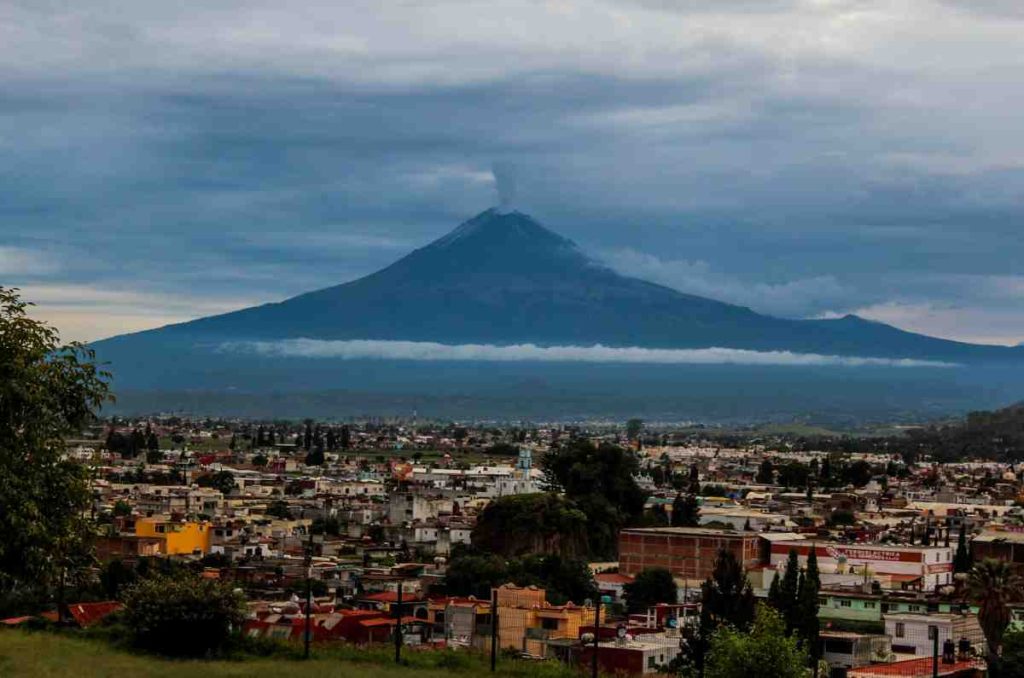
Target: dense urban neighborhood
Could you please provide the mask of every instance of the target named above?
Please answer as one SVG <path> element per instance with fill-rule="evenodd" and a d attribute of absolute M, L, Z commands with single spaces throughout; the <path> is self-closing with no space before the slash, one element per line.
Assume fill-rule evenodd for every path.
<path fill-rule="evenodd" d="M 1024 467 L 1007 460 L 969 460 L 939 464 L 918 450 L 848 451 L 850 440 L 821 439 L 821 450 L 793 434 L 760 435 L 630 421 L 624 425 L 492 425 L 380 420 L 340 422 L 257 422 L 161 417 L 99 421 L 66 442 L 66 456 L 88 472 L 94 560 L 66 568 L 57 598 L 8 600 L 5 627 L 32 626 L 38 616 L 87 629 L 124 616 L 154 572 L 166 577 L 185 572 L 197 582 L 244 592 L 244 612 L 237 621 L 246 638 L 313 646 L 395 644 L 398 651 L 456 648 L 632 674 L 701 671 L 714 629 L 780 624 L 822 675 L 984 676 L 992 652 L 1024 629 L 1024 602 L 1006 590 L 1008 620 L 994 634 L 985 613 L 993 587 L 1012 585 L 1024 561 Z M 154 647 L 191 642 L 187 636 L 149 639 Z"/>

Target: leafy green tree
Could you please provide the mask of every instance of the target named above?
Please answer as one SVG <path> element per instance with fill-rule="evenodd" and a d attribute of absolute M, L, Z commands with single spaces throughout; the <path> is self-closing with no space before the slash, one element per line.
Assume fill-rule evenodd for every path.
<path fill-rule="evenodd" d="M 235 479 L 233 474 L 228 471 L 220 471 L 215 473 L 201 476 L 196 480 L 196 484 L 202 487 L 206 487 L 216 489 L 226 496 L 230 494 L 235 488 Z"/>
<path fill-rule="evenodd" d="M 268 457 L 262 454 L 256 454 L 252 459 L 252 464 L 257 467 L 260 468 L 266 467 L 269 461 Z"/>
<path fill-rule="evenodd" d="M 587 516 L 573 501 L 553 493 L 536 493 L 501 497 L 488 504 L 479 516 L 471 536 L 472 544 L 479 549 L 509 557 L 546 553 L 560 553 L 569 557 L 586 554 L 588 521 Z"/>
<path fill-rule="evenodd" d="M 634 440 L 638 438 L 643 428 L 644 424 L 643 420 L 638 418 L 631 418 L 626 423 L 626 436 L 628 440 Z"/>
<path fill-rule="evenodd" d="M 113 506 L 113 515 L 119 517 L 131 515 L 132 510 L 131 505 L 127 501 L 118 499 Z"/>
<path fill-rule="evenodd" d="M 748 634 L 729 626 L 720 627 L 711 638 L 704 673 L 705 678 L 749 678 L 753 676 L 772 676 L 776 678 L 806 678 L 807 655 L 798 647 L 796 639 L 786 637 L 784 623 L 779 614 L 766 605 L 758 605 L 753 626 Z"/>
<path fill-rule="evenodd" d="M 96 412 L 109 397 L 109 374 L 97 368 L 92 351 L 77 343 L 62 345 L 56 330 L 27 316 L 28 303 L 22 301 L 16 289 L 0 287 L 0 536 L 0 599 L 21 585 L 49 585 L 57 582 L 65 571 L 76 570 L 88 561 L 90 527 L 86 516 L 90 498 L 84 468 L 64 458 L 64 438 L 95 420 Z"/>
<path fill-rule="evenodd" d="M 644 612 L 650 607 L 659 603 L 675 603 L 678 599 L 678 590 L 672 575 L 668 570 L 661 568 L 654 568 L 644 570 L 637 574 L 633 582 L 625 584 L 623 588 L 629 611 L 636 613 Z"/>
<path fill-rule="evenodd" d="M 148 449 L 146 452 L 146 462 L 149 464 L 160 464 L 163 460 L 163 454 L 157 449 Z"/>
<path fill-rule="evenodd" d="M 233 631 L 241 626 L 246 614 L 244 599 L 230 584 L 198 577 L 193 574 L 183 572 L 169 576 L 157 576 L 141 580 L 127 591 L 124 602 L 124 620 L 137 647 L 171 656 L 205 656 L 224 648 Z"/>
<path fill-rule="evenodd" d="M 671 525 L 675 527 L 697 527 L 700 523 L 700 508 L 696 496 L 689 494 L 681 494 L 677 495 L 672 506 Z"/>
<path fill-rule="evenodd" d="M 618 533 L 622 527 L 637 524 L 642 518 L 647 496 L 634 479 L 640 468 L 635 454 L 616 445 L 602 444 L 596 447 L 588 441 L 577 439 L 548 453 L 542 461 L 546 482 L 551 489 L 560 489 L 587 518 L 586 535 L 591 557 L 613 557 L 617 554 Z"/>
<path fill-rule="evenodd" d="M 545 589 L 548 601 L 554 604 L 563 604 L 569 601 L 579 604 L 588 599 L 595 599 L 598 592 L 592 573 L 584 560 L 566 559 L 556 555 L 530 555 L 523 558 L 504 558 L 496 554 L 483 552 L 473 548 L 462 547 L 454 551 L 446 572 L 446 590 L 449 595 L 472 595 L 482 598 L 489 598 L 491 589 L 510 582 L 520 586 L 534 585 Z"/>
<path fill-rule="evenodd" d="M 985 635 L 987 646 L 988 662 L 990 666 L 996 665 L 1003 638 L 1010 620 L 1010 604 L 1021 599 L 1022 589 L 1021 579 L 1014 572 L 1008 562 L 987 558 L 974 566 L 969 575 L 967 584 L 970 597 L 978 607 L 978 620 Z"/>
<path fill-rule="evenodd" d="M 1005 634 L 1002 641 L 1002 653 L 998 661 L 991 671 L 992 678 L 1024 678 L 1024 631 L 1012 631 Z"/>

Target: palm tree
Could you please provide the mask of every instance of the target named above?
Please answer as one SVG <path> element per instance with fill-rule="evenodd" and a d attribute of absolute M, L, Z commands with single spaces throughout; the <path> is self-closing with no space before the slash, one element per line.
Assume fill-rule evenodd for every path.
<path fill-rule="evenodd" d="M 970 595 L 979 607 L 978 618 L 987 642 L 988 665 L 993 666 L 998 657 L 1004 633 L 1010 621 L 1009 604 L 1022 598 L 1022 581 L 1013 571 L 1007 562 L 988 558 L 974 566 L 969 575 L 967 584 Z"/>

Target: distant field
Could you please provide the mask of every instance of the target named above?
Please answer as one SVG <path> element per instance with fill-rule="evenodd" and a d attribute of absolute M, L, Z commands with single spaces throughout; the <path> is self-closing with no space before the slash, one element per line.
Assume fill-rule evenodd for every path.
<path fill-rule="evenodd" d="M 28 633 L 14 630 L 0 630 L 0 676 L 5 678 L 177 678 L 192 676 L 207 678 L 341 678 L 450 678 L 454 675 L 466 676 L 493 675 L 508 678 L 569 678 L 575 674 L 557 664 L 523 662 L 507 660 L 500 663 L 497 674 L 490 674 L 482 657 L 461 654 L 449 667 L 441 668 L 426 660 L 427 653 L 407 652 L 414 666 L 397 666 L 385 662 L 390 650 L 374 650 L 365 653 L 366 661 L 353 661 L 347 657 L 360 657 L 359 649 L 349 647 L 341 652 L 321 651 L 309 662 L 296 659 L 249 659 L 228 661 L 168 660 L 115 650 L 98 640 L 61 636 L 43 632 Z"/>

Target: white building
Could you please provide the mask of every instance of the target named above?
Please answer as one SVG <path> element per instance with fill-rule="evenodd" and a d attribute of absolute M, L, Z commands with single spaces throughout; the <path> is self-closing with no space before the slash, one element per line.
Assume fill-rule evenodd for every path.
<path fill-rule="evenodd" d="M 923 590 L 929 591 L 952 583 L 954 547 L 929 547 L 906 545 L 884 545 L 838 544 L 830 542 L 790 541 L 778 541 L 771 544 L 771 565 L 777 569 L 785 568 L 789 550 L 796 549 L 802 567 L 805 563 L 811 548 L 815 549 L 819 572 L 833 574 L 862 573 L 885 575 L 907 581 L 920 577 Z"/>

